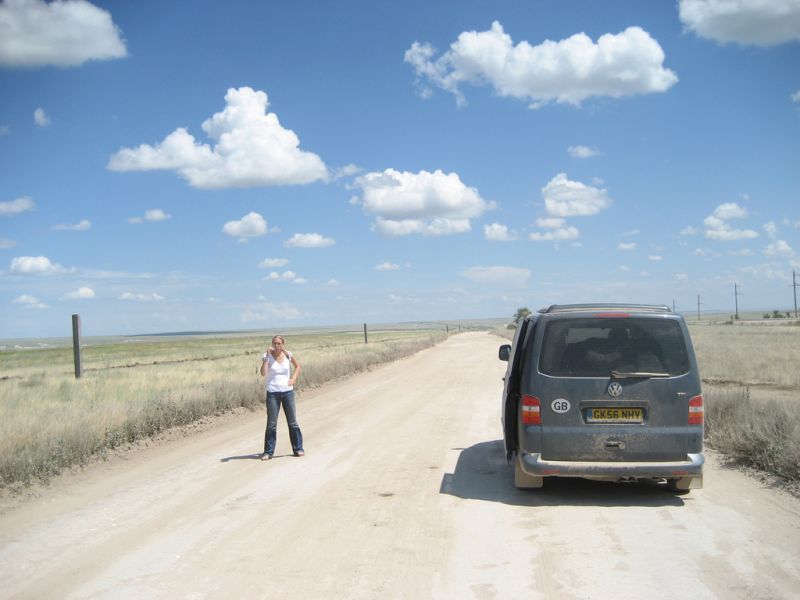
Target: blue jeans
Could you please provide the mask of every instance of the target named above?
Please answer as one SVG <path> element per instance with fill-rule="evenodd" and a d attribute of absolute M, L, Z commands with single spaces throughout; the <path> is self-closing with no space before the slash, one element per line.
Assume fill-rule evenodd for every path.
<path fill-rule="evenodd" d="M 296 418 L 296 412 L 294 390 L 283 392 L 274 392 L 268 391 L 266 397 L 267 419 L 267 425 L 265 433 L 264 449 L 264 453 L 272 456 L 274 452 L 276 444 L 276 439 L 277 423 L 281 405 L 283 405 L 287 422 L 291 444 L 294 454 L 303 450 L 303 443 L 302 434 Z"/>

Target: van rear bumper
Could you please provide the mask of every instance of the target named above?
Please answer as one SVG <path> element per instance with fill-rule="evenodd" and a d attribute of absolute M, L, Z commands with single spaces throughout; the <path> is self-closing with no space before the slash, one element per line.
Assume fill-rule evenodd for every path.
<path fill-rule="evenodd" d="M 580 461 L 555 461 L 542 459 L 540 453 L 520 453 L 520 465 L 523 471 L 531 476 L 542 477 L 577 477 L 593 479 L 613 480 L 623 478 L 663 478 L 667 479 L 688 478 L 693 479 L 702 477 L 702 469 L 705 459 L 703 453 L 693 454 L 688 454 L 686 460 L 682 461 L 658 462 L 610 462 Z"/>

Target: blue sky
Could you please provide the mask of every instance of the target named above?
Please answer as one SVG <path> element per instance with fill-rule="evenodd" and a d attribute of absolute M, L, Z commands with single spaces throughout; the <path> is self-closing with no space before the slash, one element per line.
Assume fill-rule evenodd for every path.
<path fill-rule="evenodd" d="M 792 269 L 800 270 L 800 0 L 577 1 L 303 2 L 111 2 L 4 0 L 0 13 L 0 338 L 69 336 L 71 313 L 81 313 L 84 335 L 104 335 L 189 330 L 263 329 L 334 324 L 499 317 L 557 302 L 622 301 L 675 304 L 678 310 L 695 311 L 699 294 L 703 309 L 733 312 L 735 283 L 740 287 L 739 310 L 792 309 Z"/>

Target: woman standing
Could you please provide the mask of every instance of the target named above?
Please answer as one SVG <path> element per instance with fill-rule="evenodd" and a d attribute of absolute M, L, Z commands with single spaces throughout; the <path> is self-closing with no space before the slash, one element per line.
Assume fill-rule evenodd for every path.
<path fill-rule="evenodd" d="M 292 353 L 284 349 L 285 339 L 277 334 L 272 340 L 272 344 L 268 351 L 262 356 L 261 375 L 267 377 L 266 390 L 267 424 L 265 433 L 264 450 L 260 460 L 267 460 L 272 459 L 276 444 L 277 422 L 281 406 L 284 408 L 293 452 L 295 456 L 304 456 L 302 434 L 296 418 L 296 411 L 293 387 L 301 370 L 300 366 Z M 294 372 L 290 372 L 293 366 Z"/>

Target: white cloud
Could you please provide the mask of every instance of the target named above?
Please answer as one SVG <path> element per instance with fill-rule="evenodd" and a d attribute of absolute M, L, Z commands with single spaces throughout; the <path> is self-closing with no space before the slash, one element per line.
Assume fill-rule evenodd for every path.
<path fill-rule="evenodd" d="M 674 277 L 678 280 L 684 281 L 689 279 L 689 278 L 688 274 L 684 273 L 677 273 Z"/>
<path fill-rule="evenodd" d="M 334 278 L 330 278 L 326 283 L 326 285 L 331 286 L 337 286 L 342 285 L 340 281 Z"/>
<path fill-rule="evenodd" d="M 296 273 L 290 270 L 279 273 L 274 271 L 269 273 L 264 279 L 266 281 L 290 281 L 296 283 L 306 283 L 305 279 L 298 277 Z"/>
<path fill-rule="evenodd" d="M 795 256 L 794 251 L 788 243 L 784 240 L 777 240 L 766 247 L 763 253 L 768 256 L 777 256 L 790 258 Z"/>
<path fill-rule="evenodd" d="M 635 242 L 626 243 L 622 242 L 621 242 L 617 245 L 618 250 L 625 251 L 631 251 L 636 249 L 637 245 Z"/>
<path fill-rule="evenodd" d="M 579 238 L 580 234 L 579 230 L 573 226 L 570 226 L 562 228 L 554 229 L 543 233 L 541 232 L 534 232 L 529 235 L 529 238 L 534 241 L 565 241 L 577 239 Z"/>
<path fill-rule="evenodd" d="M 593 157 L 599 155 L 599 151 L 597 149 L 582 145 L 576 146 L 568 146 L 567 151 L 571 157 L 584 159 Z"/>
<path fill-rule="evenodd" d="M 535 222 L 538 227 L 548 229 L 554 229 L 563 228 L 566 224 L 566 219 L 558 217 L 552 217 L 546 218 L 538 217 Z"/>
<path fill-rule="evenodd" d="M 39 299 L 30 295 L 24 294 L 15 298 L 12 303 L 24 305 L 26 309 L 45 309 L 49 308 L 46 304 L 42 303 Z"/>
<path fill-rule="evenodd" d="M 471 231 L 471 224 L 469 219 L 434 219 L 429 221 L 408 219 L 402 220 L 394 220 L 377 217 L 373 225 L 373 229 L 386 236 L 393 237 L 408 235 L 414 233 L 433 237 L 467 232 Z"/>
<path fill-rule="evenodd" d="M 0 237 L 0 249 L 8 249 L 16 246 L 17 244 L 18 243 L 13 240 L 11 240 L 6 238 Z"/>
<path fill-rule="evenodd" d="M 32 199 L 26 195 L 15 200 L 0 202 L 0 216 L 9 216 L 35 210 L 36 206 Z"/>
<path fill-rule="evenodd" d="M 753 251 L 751 249 L 747 248 L 741 248 L 743 249 L 729 251 L 728 254 L 732 256 L 751 256 L 753 255 Z"/>
<path fill-rule="evenodd" d="M 262 236 L 267 233 L 267 221 L 259 214 L 254 212 L 250 212 L 239 220 L 226 222 L 221 230 L 229 236 L 237 238 L 239 242 L 245 242 L 250 238 Z"/>
<path fill-rule="evenodd" d="M 462 276 L 478 284 L 493 286 L 522 288 L 526 287 L 531 274 L 529 269 L 505 266 L 497 266 L 485 267 L 477 266 L 466 269 L 461 272 Z"/>
<path fill-rule="evenodd" d="M 747 210 L 736 203 L 723 203 L 716 208 L 712 214 L 704 219 L 705 233 L 706 238 L 718 241 L 734 241 L 758 237 L 758 232 L 748 229 L 735 229 L 728 224 L 726 220 L 744 218 L 748 216 Z"/>
<path fill-rule="evenodd" d="M 126 292 L 118 296 L 119 301 L 120 300 L 141 302 L 144 303 L 155 302 L 159 302 L 164 301 L 165 298 L 156 293 L 146 294 Z"/>
<path fill-rule="evenodd" d="M 275 320 L 292 321 L 303 317 L 304 315 L 298 308 L 293 305 L 286 303 L 274 304 L 265 302 L 244 311 L 241 315 L 240 319 L 242 323 L 263 322 L 274 322 Z"/>
<path fill-rule="evenodd" d="M 606 190 L 600 190 L 582 183 L 570 181 L 564 173 L 560 173 L 555 177 L 541 190 L 545 201 L 545 210 L 551 217 L 538 217 L 535 223 L 540 228 L 550 230 L 543 232 L 534 232 L 529 235 L 529 239 L 536 241 L 552 241 L 556 242 L 573 240 L 577 240 L 581 234 L 575 226 L 568 226 L 564 217 L 593 215 L 610 205 L 611 199 L 607 197 Z M 580 242 L 573 242 L 574 246 L 579 246 Z"/>
<path fill-rule="evenodd" d="M 283 245 L 287 247 L 318 248 L 327 247 L 335 244 L 336 243 L 334 239 L 325 237 L 317 233 L 296 233 L 288 240 Z"/>
<path fill-rule="evenodd" d="M 518 238 L 515 231 L 509 230 L 507 226 L 499 223 L 493 223 L 488 225 L 484 225 L 484 235 L 487 240 L 496 241 L 512 241 Z"/>
<path fill-rule="evenodd" d="M 91 229 L 91 222 L 86 219 L 82 219 L 79 223 L 75 224 L 57 224 L 52 227 L 53 230 L 68 231 L 83 231 Z"/>
<path fill-rule="evenodd" d="M 35 124 L 40 127 L 44 127 L 48 126 L 51 122 L 50 117 L 46 113 L 43 108 L 39 107 L 40 108 L 36 108 L 33 114 Z"/>
<path fill-rule="evenodd" d="M 752 230 L 748 229 L 743 230 L 731 228 L 728 224 L 722 222 L 721 226 L 713 228 L 709 226 L 705 233 L 706 238 L 718 241 L 735 241 L 745 239 L 750 239 L 758 237 L 758 233 Z"/>
<path fill-rule="evenodd" d="M 783 271 L 777 263 L 767 263 L 758 265 L 742 267 L 738 270 L 741 272 L 760 279 L 779 280 L 790 280 L 791 278 L 787 273 Z"/>
<path fill-rule="evenodd" d="M 96 295 L 93 289 L 86 287 L 81 287 L 76 290 L 69 292 L 63 296 L 62 296 L 61 300 L 80 299 L 93 299 Z"/>
<path fill-rule="evenodd" d="M 606 190 L 597 188 L 575 181 L 570 181 L 565 173 L 558 173 L 542 190 L 547 215 L 558 217 L 592 216 L 611 205 L 612 199 L 608 197 Z"/>
<path fill-rule="evenodd" d="M 420 302 L 420 299 L 410 295 L 403 296 L 392 293 L 390 293 L 387 297 L 389 301 L 393 304 L 415 304 Z"/>
<path fill-rule="evenodd" d="M 741 206 L 737 203 L 722 203 L 713 211 L 713 216 L 719 219 L 726 220 L 738 218 L 746 218 L 748 215 L 747 209 Z"/>
<path fill-rule="evenodd" d="M 333 170 L 333 172 L 331 175 L 332 179 L 336 180 L 353 177 L 362 171 L 362 168 L 357 165 L 351 163 L 342 167 Z"/>
<path fill-rule="evenodd" d="M 791 95 L 791 98 L 792 102 L 796 102 L 794 103 L 800 102 L 800 90 L 798 90 Z"/>
<path fill-rule="evenodd" d="M 707 258 L 718 258 L 722 256 L 719 252 L 712 250 L 704 248 L 696 248 L 692 253 L 693 256 L 697 256 Z"/>
<path fill-rule="evenodd" d="M 0 6 L 0 67 L 39 67 L 49 65 L 64 67 L 78 66 L 89 60 L 107 60 L 126 56 L 126 48 L 119 29 L 114 23 L 109 13 L 83 0 L 47 2 L 40 0 L 5 0 Z"/>
<path fill-rule="evenodd" d="M 259 264 L 259 268 L 279 268 L 287 265 L 290 261 L 284 258 L 264 258 Z"/>
<path fill-rule="evenodd" d="M 478 217 L 494 207 L 494 203 L 483 200 L 475 188 L 464 185 L 456 173 L 446 174 L 439 170 L 432 172 L 422 171 L 418 173 L 402 172 L 392 169 L 381 172 L 372 172 L 356 178 L 354 184 L 362 190 L 361 204 L 365 213 L 375 215 L 374 228 L 384 235 L 395 236 L 408 235 L 414 233 L 431 236 L 437 236 L 471 231 L 470 219 Z"/>
<path fill-rule="evenodd" d="M 796 0 L 680 0 L 679 12 L 680 18 L 685 27 L 700 36 L 722 43 L 734 42 L 745 45 L 769 46 L 800 39 L 800 3 Z"/>
<path fill-rule="evenodd" d="M 490 30 L 481 32 L 469 31 L 460 34 L 449 50 L 434 60 L 435 49 L 429 44 L 415 42 L 405 53 L 405 60 L 414 67 L 423 96 L 430 95 L 431 84 L 454 94 L 459 105 L 464 105 L 466 101 L 460 88 L 461 84 L 490 85 L 498 95 L 527 101 L 534 108 L 552 101 L 576 105 L 593 96 L 621 97 L 636 94 L 665 91 L 677 82 L 676 74 L 663 67 L 664 53 L 657 41 L 640 27 L 631 27 L 618 34 L 604 34 L 595 43 L 583 32 L 557 42 L 546 40 L 536 47 L 525 41 L 514 44 L 499 22 L 494 22 Z"/>
<path fill-rule="evenodd" d="M 649 255 L 647 259 L 653 262 L 658 262 L 663 260 L 663 257 L 660 255 Z"/>
<path fill-rule="evenodd" d="M 763 227 L 766 232 L 771 239 L 776 239 L 778 230 L 776 223 L 774 221 L 770 221 L 765 223 Z"/>
<path fill-rule="evenodd" d="M 42 256 L 21 256 L 12 259 L 10 269 L 12 273 L 23 274 L 37 274 L 50 275 L 64 272 L 65 270 L 61 265 L 51 262 L 49 258 Z"/>
<path fill-rule="evenodd" d="M 1 127 L 0 125 L 0 137 L 4 136 L 9 134 L 11 130 L 10 126 L 6 125 L 2 125 Z"/>
<path fill-rule="evenodd" d="M 302 184 L 328 180 L 327 168 L 317 155 L 299 149 L 299 139 L 293 131 L 282 127 L 275 113 L 267 113 L 268 101 L 266 93 L 246 87 L 229 89 L 225 97 L 227 107 L 203 123 L 202 128 L 209 138 L 216 142 L 214 147 L 196 142 L 195 138 L 184 128 L 178 128 L 155 146 L 143 144 L 136 148 L 123 148 L 110 158 L 107 168 L 117 171 L 174 170 L 194 187 L 218 189 L 232 187 L 246 187 Z"/>
<path fill-rule="evenodd" d="M 678 233 L 683 236 L 690 236 L 695 235 L 698 233 L 697 229 L 692 226 L 688 226 L 684 228 Z"/>
<path fill-rule="evenodd" d="M 144 218 L 148 221 L 155 222 L 167 220 L 172 216 L 159 209 L 146 210 Z"/>
<path fill-rule="evenodd" d="M 375 266 L 374 269 L 378 271 L 394 271 L 400 269 L 400 265 L 393 263 L 388 262 L 384 262 Z"/>
<path fill-rule="evenodd" d="M 144 217 L 132 217 L 128 219 L 128 222 L 132 224 L 140 224 L 144 222 L 159 222 L 167 220 L 171 218 L 171 215 L 160 209 L 151 209 L 145 211 Z"/>

